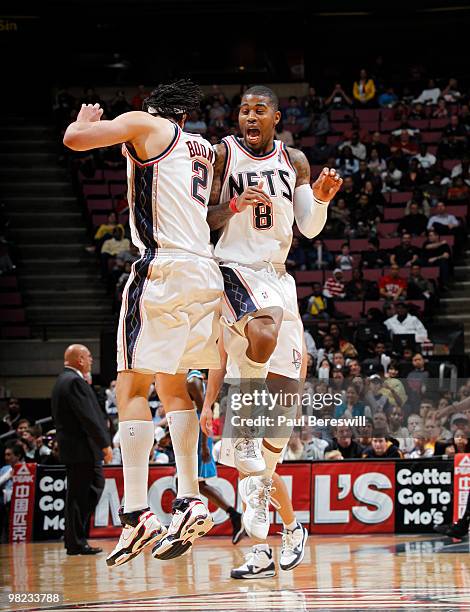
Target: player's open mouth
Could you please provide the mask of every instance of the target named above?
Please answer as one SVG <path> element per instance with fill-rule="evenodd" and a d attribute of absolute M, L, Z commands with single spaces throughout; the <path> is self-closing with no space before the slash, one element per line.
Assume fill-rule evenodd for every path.
<path fill-rule="evenodd" d="M 248 128 L 246 133 L 246 137 L 248 142 L 254 144 L 258 143 L 260 141 L 261 133 L 259 129 L 257 128 Z"/>

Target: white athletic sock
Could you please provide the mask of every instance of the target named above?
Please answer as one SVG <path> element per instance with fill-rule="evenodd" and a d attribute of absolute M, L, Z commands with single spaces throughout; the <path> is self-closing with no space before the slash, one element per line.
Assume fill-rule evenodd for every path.
<path fill-rule="evenodd" d="M 297 524 L 297 520 L 294 520 L 292 523 L 288 524 L 284 524 L 285 529 L 287 530 L 292 531 L 296 528 Z"/>
<path fill-rule="evenodd" d="M 154 443 L 155 429 L 152 421 L 131 420 L 119 422 L 119 432 L 124 478 L 124 513 L 148 508 L 148 476 L 149 456 Z"/>
<path fill-rule="evenodd" d="M 267 448 L 263 444 L 261 447 L 264 460 L 265 460 L 266 467 L 262 475 L 263 478 L 267 478 L 272 479 L 272 478 L 281 455 L 282 449 L 278 453 L 274 452 Z M 267 441 L 270 443 L 270 440 Z"/>
<path fill-rule="evenodd" d="M 240 377 L 242 380 L 247 379 L 260 379 L 265 380 L 267 376 L 268 370 L 268 362 L 264 363 L 255 362 L 245 355 L 242 360 L 242 362 L 240 365 Z"/>
<path fill-rule="evenodd" d="M 181 410 L 167 412 L 167 418 L 176 462 L 178 479 L 178 487 L 177 498 L 189 497 L 192 498 L 199 497 L 198 472 L 198 459 L 197 454 L 199 430 L 199 422 L 195 410 Z"/>

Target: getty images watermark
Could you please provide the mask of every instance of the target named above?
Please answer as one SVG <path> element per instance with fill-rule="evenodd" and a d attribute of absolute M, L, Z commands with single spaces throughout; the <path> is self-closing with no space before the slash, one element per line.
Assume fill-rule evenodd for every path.
<path fill-rule="evenodd" d="M 230 424 L 232 428 L 247 428 L 278 429 L 307 426 L 312 427 L 352 427 L 356 428 L 366 426 L 366 416 L 341 417 L 337 418 L 329 416 L 317 416 L 308 412 L 326 409 L 332 409 L 343 404 L 343 397 L 341 393 L 308 393 L 288 392 L 281 390 L 272 393 L 265 388 L 259 388 L 246 392 L 238 391 L 229 393 L 227 406 Z"/>

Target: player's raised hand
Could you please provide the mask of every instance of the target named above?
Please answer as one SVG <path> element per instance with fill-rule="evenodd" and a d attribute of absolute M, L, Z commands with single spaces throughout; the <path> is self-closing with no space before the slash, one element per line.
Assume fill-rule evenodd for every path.
<path fill-rule="evenodd" d="M 236 207 L 240 212 L 249 206 L 255 206 L 258 204 L 262 204 L 271 205 L 272 203 L 270 197 L 267 193 L 263 191 L 264 182 L 265 181 L 261 180 L 256 187 L 248 187 L 237 199 Z"/>
<path fill-rule="evenodd" d="M 212 410 L 210 406 L 206 406 L 204 405 L 201 411 L 200 416 L 200 427 L 202 431 L 206 436 L 211 437 L 213 436 L 213 415 Z"/>
<path fill-rule="evenodd" d="M 329 201 L 333 199 L 341 187 L 343 180 L 334 168 L 324 168 L 320 174 L 317 180 L 313 183 L 312 188 L 315 197 L 320 200 L 325 201 Z"/>
<path fill-rule="evenodd" d="M 81 108 L 77 116 L 76 121 L 81 122 L 96 122 L 100 120 L 103 114 L 103 110 L 98 103 L 93 105 L 89 104 L 82 104 Z"/>

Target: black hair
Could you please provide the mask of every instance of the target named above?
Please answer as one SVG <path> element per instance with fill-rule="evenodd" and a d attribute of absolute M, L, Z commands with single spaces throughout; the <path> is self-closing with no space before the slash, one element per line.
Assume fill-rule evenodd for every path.
<path fill-rule="evenodd" d="M 194 110 L 199 109 L 203 95 L 199 86 L 188 79 L 181 79 L 171 83 L 158 85 L 143 102 L 143 110 L 152 114 L 178 121 L 182 118 L 184 114 L 188 114 Z"/>
<path fill-rule="evenodd" d="M 24 449 L 23 447 L 18 440 L 19 439 L 13 439 L 15 440 L 8 441 L 5 445 L 5 450 L 8 449 L 12 451 L 14 455 L 21 459 L 21 460 L 24 459 L 25 455 Z"/>
<path fill-rule="evenodd" d="M 384 429 L 375 429 L 372 431 L 371 438 L 382 438 L 387 439 L 388 435 L 386 430 Z"/>
<path fill-rule="evenodd" d="M 244 92 L 243 97 L 245 97 L 248 95 L 254 95 L 261 96 L 265 97 L 269 99 L 271 104 L 275 111 L 277 111 L 279 107 L 279 101 L 277 96 L 274 91 L 267 87 L 259 85 L 255 86 L 252 86 Z"/>

